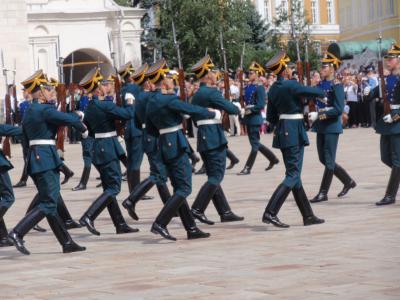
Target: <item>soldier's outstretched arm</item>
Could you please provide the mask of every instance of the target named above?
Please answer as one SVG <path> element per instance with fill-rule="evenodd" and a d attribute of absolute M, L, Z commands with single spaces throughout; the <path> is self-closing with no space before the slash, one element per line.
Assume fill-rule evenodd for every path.
<path fill-rule="evenodd" d="M 15 126 L 6 124 L 1 124 L 0 127 L 0 136 L 17 136 L 22 135 L 22 128 L 20 127 Z"/>
<path fill-rule="evenodd" d="M 240 111 L 237 106 L 236 106 L 231 102 L 223 97 L 222 93 L 220 91 L 216 90 L 212 92 L 212 98 L 213 108 L 220 109 L 218 110 L 223 110 L 229 114 L 232 115 L 237 115 L 241 112 Z"/>
<path fill-rule="evenodd" d="M 293 81 L 293 85 L 291 87 L 291 92 L 295 95 L 299 97 L 324 97 L 324 91 L 321 89 L 314 87 L 312 87 L 304 86 L 297 82 Z"/>
<path fill-rule="evenodd" d="M 194 115 L 202 119 L 210 119 L 214 118 L 216 114 L 214 112 L 210 112 L 208 109 L 198 106 L 186 103 L 187 102 L 180 101 L 178 97 L 177 96 L 168 103 L 168 107 L 172 110 L 176 112 L 190 115 Z"/>
<path fill-rule="evenodd" d="M 50 107 L 44 111 L 45 120 L 48 122 L 58 126 L 72 126 L 81 132 L 85 132 L 87 130 L 85 126 L 81 121 L 78 115 L 74 113 L 64 113 L 59 111 L 53 107 Z"/>
<path fill-rule="evenodd" d="M 125 107 L 120 107 L 115 104 L 111 102 L 108 102 L 104 107 L 104 108 L 109 116 L 110 116 L 115 120 L 129 120 L 134 118 L 135 116 L 135 110 L 133 105 Z"/>

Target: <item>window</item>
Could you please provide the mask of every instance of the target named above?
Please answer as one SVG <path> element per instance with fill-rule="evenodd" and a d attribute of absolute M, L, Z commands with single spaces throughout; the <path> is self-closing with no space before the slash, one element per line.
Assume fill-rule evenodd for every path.
<path fill-rule="evenodd" d="M 375 13 L 374 10 L 374 0 L 370 0 L 369 7 L 369 20 L 375 19 L 374 18 Z"/>
<path fill-rule="evenodd" d="M 270 0 L 266 0 L 264 1 L 265 13 L 265 21 L 268 23 L 272 21 L 271 14 L 271 2 Z"/>
<path fill-rule="evenodd" d="M 319 5 L 318 0 L 312 0 L 311 3 L 311 10 L 312 20 L 312 24 L 319 24 Z"/>
<path fill-rule="evenodd" d="M 381 13 L 383 13 L 382 9 L 383 11 L 382 5 L 382 1 L 378 1 L 377 14 L 378 17 L 382 17 L 383 14 Z"/>
<path fill-rule="evenodd" d="M 287 14 L 288 12 L 288 1 L 286 0 L 282 0 L 281 3 L 281 13 L 283 14 Z"/>
<path fill-rule="evenodd" d="M 319 54 L 317 55 L 321 55 L 321 42 L 317 40 L 314 40 L 313 43 L 314 50 Z"/>
<path fill-rule="evenodd" d="M 333 0 L 327 0 L 327 8 L 328 20 L 328 24 L 333 24 L 337 23 L 335 21 L 334 2 Z"/>
<path fill-rule="evenodd" d="M 394 0 L 387 0 L 386 10 L 386 14 L 389 16 L 394 15 Z"/>

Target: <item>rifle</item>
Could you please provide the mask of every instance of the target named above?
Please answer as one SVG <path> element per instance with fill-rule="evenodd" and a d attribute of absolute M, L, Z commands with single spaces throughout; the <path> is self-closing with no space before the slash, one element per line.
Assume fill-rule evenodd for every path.
<path fill-rule="evenodd" d="M 180 96 L 180 100 L 185 102 L 186 100 L 185 82 L 184 71 L 181 56 L 179 44 L 177 41 L 175 24 L 173 20 L 172 21 L 172 28 L 174 45 L 176 49 L 177 53 L 178 65 L 178 80 Z M 182 124 L 183 126 L 183 130 L 186 134 L 187 130 L 187 126 L 186 121 L 184 118 Z"/>
<path fill-rule="evenodd" d="M 70 112 L 73 112 L 75 109 L 75 104 L 74 95 L 75 85 L 73 82 L 74 61 L 74 52 L 72 52 L 71 57 L 71 62 L 70 75 L 68 89 L 70 97 L 70 104 L 69 102 L 70 108 Z M 69 144 L 70 142 L 70 145 L 73 141 L 72 142 L 72 137 L 74 130 L 72 127 L 68 126 L 68 135 L 70 138 Z"/>
<path fill-rule="evenodd" d="M 59 106 L 60 104 L 60 111 L 65 113 L 66 109 L 66 89 L 64 79 L 64 72 L 63 68 L 64 68 L 63 64 L 64 58 L 60 57 L 58 62 L 59 72 L 59 82 L 56 88 L 57 94 L 57 102 Z M 57 135 L 56 146 L 57 149 L 63 152 L 65 151 L 64 144 L 65 133 L 64 132 L 64 127 L 59 127 L 57 131 Z"/>
<path fill-rule="evenodd" d="M 110 34 L 108 34 L 108 40 L 109 46 L 110 56 L 113 62 L 113 66 L 115 71 L 114 82 L 115 93 L 116 103 L 117 106 L 122 107 L 123 103 L 121 97 L 121 83 L 119 78 L 118 71 L 116 65 L 116 61 L 115 52 L 112 51 L 112 47 L 111 38 Z M 122 120 L 115 120 L 115 125 L 118 137 L 119 136 L 123 136 L 124 134 L 124 126 Z"/>
<path fill-rule="evenodd" d="M 245 107 L 244 94 L 244 90 L 243 73 L 243 64 L 245 49 L 245 43 L 244 41 L 243 46 L 242 53 L 240 59 L 240 68 L 239 73 L 240 91 L 240 99 L 239 97 L 241 107 L 243 108 Z"/>
<path fill-rule="evenodd" d="M 306 74 L 306 82 L 307 86 L 311 86 L 311 75 L 309 58 L 308 45 L 308 37 L 305 42 L 305 56 Z M 315 112 L 317 111 L 316 106 L 314 100 L 310 99 L 309 98 L 308 103 L 309 112 Z"/>
<path fill-rule="evenodd" d="M 14 123 L 18 124 L 21 122 L 19 113 L 19 109 L 18 104 L 16 86 L 15 82 L 16 72 L 16 59 L 14 59 L 13 79 L 12 92 L 12 93 L 14 100 Z"/>
<path fill-rule="evenodd" d="M 224 88 L 225 86 L 224 92 L 224 96 L 226 100 L 230 100 L 230 92 L 229 87 L 230 89 L 229 80 L 229 73 L 228 69 L 227 64 L 226 54 L 223 42 L 223 37 L 222 30 L 221 28 L 220 35 L 220 42 L 221 50 L 223 58 L 224 66 Z M 222 111 L 222 125 L 225 130 L 225 131 L 229 131 L 230 127 L 229 115 L 224 111 Z"/>
<path fill-rule="evenodd" d="M 379 87 L 379 96 L 382 100 L 383 98 L 384 111 L 384 115 L 390 114 L 391 110 L 390 108 L 390 104 L 387 97 L 386 90 L 385 80 L 384 76 L 384 72 L 383 61 L 381 52 L 382 48 L 381 46 L 382 40 L 382 38 L 381 33 L 378 38 L 378 71 L 379 77 L 378 75 Z"/>
<path fill-rule="evenodd" d="M 8 82 L 7 73 L 9 70 L 5 67 L 4 56 L 2 49 L 1 51 L 1 58 L 3 74 L 5 78 L 6 93 L 5 98 L 5 110 L 6 124 L 12 125 L 11 124 L 11 100 L 9 90 Z M 6 136 L 3 142 L 3 152 L 5 156 L 10 157 L 11 157 L 11 153 L 10 138 Z"/>

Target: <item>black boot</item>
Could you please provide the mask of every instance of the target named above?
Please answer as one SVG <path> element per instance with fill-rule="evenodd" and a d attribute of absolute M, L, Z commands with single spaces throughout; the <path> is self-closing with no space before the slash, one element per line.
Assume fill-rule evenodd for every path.
<path fill-rule="evenodd" d="M 201 175 L 206 174 L 206 170 L 204 162 L 201 167 L 198 171 L 195 172 L 195 175 Z"/>
<path fill-rule="evenodd" d="M 190 161 L 191 159 L 192 169 L 192 173 L 195 173 L 195 169 L 196 165 L 200 160 L 200 159 L 196 154 L 190 145 L 191 153 L 189 155 Z"/>
<path fill-rule="evenodd" d="M 131 194 L 141 182 L 140 181 L 140 170 L 136 170 L 132 171 L 127 171 L 127 175 L 129 192 Z M 146 196 L 146 194 L 142 194 L 140 199 L 143 200 L 149 200 L 154 198 L 150 196 Z M 147 191 L 146 192 L 147 194 Z"/>
<path fill-rule="evenodd" d="M 198 220 L 203 223 L 210 225 L 214 225 L 214 222 L 210 220 L 206 217 L 204 213 L 210 201 L 218 187 L 219 186 L 211 184 L 207 181 L 201 188 L 197 195 L 195 200 L 193 203 L 191 211 L 194 218 Z"/>
<path fill-rule="evenodd" d="M 23 238 L 33 227 L 35 225 L 41 221 L 46 215 L 36 206 L 26 215 L 23 218 L 9 234 L 9 238 L 13 243 L 17 250 L 23 254 L 28 255 L 31 253 L 25 248 Z"/>
<path fill-rule="evenodd" d="M 8 233 L 4 220 L 4 216 L 8 209 L 8 208 L 1 206 L 0 207 L 0 247 L 14 246 L 12 245 L 14 245 L 12 241 L 8 238 Z"/>
<path fill-rule="evenodd" d="M 202 231 L 198 228 L 192 215 L 188 204 L 186 200 L 184 202 L 179 209 L 179 215 L 181 219 L 183 225 L 187 233 L 187 237 L 189 240 L 194 239 L 207 238 L 211 235 Z"/>
<path fill-rule="evenodd" d="M 66 228 L 64 227 L 63 222 L 60 217 L 56 214 L 57 215 L 51 216 L 50 215 L 46 217 L 49 224 L 54 234 L 61 245 L 63 250 L 63 253 L 69 253 L 81 251 L 85 251 L 87 249 L 84 247 L 82 247 L 77 244 L 73 241 Z"/>
<path fill-rule="evenodd" d="M 306 195 L 303 187 L 302 186 L 299 188 L 293 188 L 292 191 L 294 198 L 303 218 L 303 222 L 305 226 L 316 224 L 320 224 L 325 222 L 324 220 L 319 218 L 315 216 L 313 212 L 310 204 Z"/>
<path fill-rule="evenodd" d="M 67 229 L 74 229 L 83 227 L 78 223 L 79 222 L 74 221 L 72 217 L 69 212 L 68 208 L 67 208 L 63 199 L 61 195 L 60 194 L 59 204 L 58 202 L 57 210 L 60 217 L 63 221 L 66 228 Z"/>
<path fill-rule="evenodd" d="M 168 229 L 167 231 L 167 226 L 182 204 L 184 203 L 185 199 L 184 197 L 174 194 L 167 202 L 162 209 L 152 226 L 151 231 L 152 233 L 159 234 L 163 237 L 170 240 L 176 241 L 176 238 L 169 234 Z"/>
<path fill-rule="evenodd" d="M 89 179 L 90 175 L 91 168 L 89 167 L 84 167 L 79 184 L 76 187 L 72 188 L 72 192 L 73 191 L 85 190 Z"/>
<path fill-rule="evenodd" d="M 113 200 L 112 196 L 107 192 L 105 192 L 99 196 L 92 204 L 81 218 L 79 221 L 80 224 L 88 229 L 88 231 L 95 235 L 100 235 L 100 231 L 99 233 L 94 226 L 94 221 L 97 217 Z"/>
<path fill-rule="evenodd" d="M 113 223 L 116 229 L 116 233 L 119 234 L 138 232 L 140 230 L 129 227 L 124 218 L 122 214 L 117 201 L 115 197 L 111 198 L 113 199 L 112 201 L 107 207 Z"/>
<path fill-rule="evenodd" d="M 244 217 L 241 217 L 236 215 L 232 212 L 228 202 L 224 193 L 221 186 L 219 185 L 214 194 L 212 198 L 213 203 L 221 219 L 221 222 L 231 222 L 240 221 L 244 220 Z"/>
<path fill-rule="evenodd" d="M 33 199 L 28 207 L 26 214 L 27 214 L 35 207 L 39 204 L 39 200 L 40 200 L 38 192 Z M 40 232 L 46 232 L 46 229 L 45 229 L 38 225 L 40 224 L 36 224 L 33 228 L 33 230 Z"/>
<path fill-rule="evenodd" d="M 131 193 L 128 198 L 123 201 L 122 205 L 128 212 L 132 219 L 136 220 L 140 220 L 139 219 L 135 211 L 135 207 L 138 201 L 154 186 L 154 182 L 148 177 L 138 185 L 136 187 Z"/>
<path fill-rule="evenodd" d="M 290 188 L 284 185 L 285 184 L 280 184 L 274 192 L 270 199 L 268 204 L 263 215 L 262 222 L 267 223 L 272 223 L 274 226 L 283 228 L 287 228 L 290 226 L 289 225 L 282 223 L 277 216 L 278 213 L 283 204 L 287 197 L 290 192 Z"/>
<path fill-rule="evenodd" d="M 245 166 L 243 170 L 238 173 L 237 175 L 249 175 L 253 166 L 257 155 L 257 151 L 251 151 L 248 158 Z"/>
<path fill-rule="evenodd" d="M 344 185 L 344 186 L 342 190 L 338 195 L 338 197 L 342 197 L 346 195 L 349 191 L 351 189 L 356 187 L 356 183 L 349 175 L 345 170 L 345 169 L 338 164 L 336 162 L 334 170 L 334 174 Z"/>
<path fill-rule="evenodd" d="M 400 177 L 400 167 L 393 166 L 391 172 L 387 188 L 385 195 L 383 199 L 376 203 L 377 206 L 387 205 L 395 203 L 397 192 L 399 187 Z"/>
<path fill-rule="evenodd" d="M 325 168 L 319 192 L 312 200 L 310 200 L 311 203 L 315 203 L 325 201 L 329 200 L 328 199 L 328 192 L 331 185 L 334 173 L 334 171 L 329 169 Z"/>
<path fill-rule="evenodd" d="M 269 161 L 269 165 L 265 170 L 267 171 L 273 168 L 273 166 L 279 163 L 279 159 L 276 157 L 274 153 L 265 146 L 262 144 L 259 145 L 259 150 Z"/>
<path fill-rule="evenodd" d="M 60 168 L 60 170 L 64 175 L 65 176 L 63 182 L 62 180 L 61 185 L 66 184 L 69 180 L 69 179 L 73 177 L 74 174 L 73 171 L 68 168 L 65 164 L 64 162 L 60 167 L 59 170 Z"/>
<path fill-rule="evenodd" d="M 238 162 L 239 164 L 239 160 L 235 155 L 230 149 L 227 149 L 227 157 L 230 161 L 230 165 L 225 169 L 229 170 L 227 169 L 232 169 Z"/>
<path fill-rule="evenodd" d="M 27 184 L 28 176 L 27 167 L 28 165 L 26 160 L 24 160 L 24 166 L 22 175 L 18 183 L 13 186 L 15 188 L 25 187 Z"/>

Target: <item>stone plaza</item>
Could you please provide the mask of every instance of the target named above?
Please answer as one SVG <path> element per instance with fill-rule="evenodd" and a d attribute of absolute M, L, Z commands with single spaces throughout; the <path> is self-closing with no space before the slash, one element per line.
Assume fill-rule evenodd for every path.
<path fill-rule="evenodd" d="M 97 219 L 96 226 L 101 233 L 100 237 L 91 235 L 85 228 L 70 231 L 76 241 L 87 248 L 86 252 L 64 254 L 45 220 L 40 224 L 48 229 L 47 233 L 30 232 L 25 238 L 27 247 L 31 252 L 31 256 L 23 256 L 13 247 L 0 249 L 0 300 L 29 300 L 150 299 L 240 299 L 309 299 L 400 299 L 400 207 L 398 203 L 385 207 L 376 207 L 374 203 L 384 195 L 390 170 L 379 161 L 379 136 L 370 129 L 348 129 L 340 138 L 337 160 L 357 182 L 357 187 L 341 200 L 336 196 L 343 186 L 335 178 L 329 194 L 329 201 L 312 205 L 316 215 L 326 220 L 326 224 L 305 227 L 291 194 L 278 215 L 282 221 L 291 225 L 290 229 L 279 229 L 261 222 L 262 214 L 269 198 L 284 176 L 284 167 L 282 162 L 268 172 L 263 171 L 268 163 L 262 155 L 258 156 L 251 176 L 236 176 L 244 164 L 250 147 L 246 137 L 229 137 L 229 147 L 242 161 L 233 169 L 227 171 L 223 185 L 234 212 L 246 217 L 242 223 L 217 223 L 213 226 L 199 224 L 201 229 L 211 233 L 210 239 L 188 241 L 179 219 L 174 218 L 168 230 L 179 239 L 171 243 L 149 232 L 151 225 L 162 205 L 155 188 L 149 193 L 155 199 L 141 202 L 136 206 L 140 221 L 133 221 L 123 208 L 124 215 L 131 226 L 139 228 L 141 232 L 125 235 L 116 235 L 107 210 Z M 74 217 L 77 221 L 89 205 L 102 191 L 96 187 L 98 173 L 93 167 L 87 190 L 73 193 L 70 189 L 78 183 L 83 164 L 80 145 L 66 145 L 66 163 L 76 174 L 62 189 L 61 194 Z M 309 133 L 311 146 L 306 148 L 302 182 L 310 199 L 318 192 L 323 169 L 318 160 L 314 134 Z M 30 180 L 27 188 L 15 189 L 16 202 L 4 218 L 9 229 L 19 221 L 37 190 Z M 14 184 L 18 181 L 23 165 L 21 146 L 13 145 L 12 149 L 14 169 L 10 173 Z M 188 201 L 192 202 L 206 176 L 196 175 L 193 179 L 193 191 Z M 218 216 L 212 204 L 205 213 L 210 219 L 218 221 Z M 125 181 L 118 199 L 120 203 L 129 194 Z M 262 135 L 262 142 L 270 148 L 273 135 Z M 142 179 L 148 175 L 148 164 L 145 158 L 142 168 Z M 280 152 L 274 149 L 275 153 L 281 158 Z M 195 139 L 190 141 L 195 147 Z"/>

